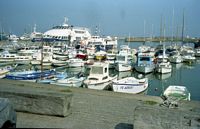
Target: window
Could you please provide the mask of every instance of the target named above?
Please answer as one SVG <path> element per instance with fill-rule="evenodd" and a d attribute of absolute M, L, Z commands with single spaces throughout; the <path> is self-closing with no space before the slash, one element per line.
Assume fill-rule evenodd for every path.
<path fill-rule="evenodd" d="M 95 67 L 97 66 L 91 68 L 91 73 L 94 74 L 103 74 L 103 68 L 101 67 Z"/>

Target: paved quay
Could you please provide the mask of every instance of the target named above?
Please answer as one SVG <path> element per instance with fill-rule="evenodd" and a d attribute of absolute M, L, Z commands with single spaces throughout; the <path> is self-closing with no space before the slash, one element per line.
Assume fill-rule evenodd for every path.
<path fill-rule="evenodd" d="M 65 117 L 61 117 L 48 115 L 42 115 L 23 112 L 17 112 L 17 128 L 58 128 L 81 129 L 145 129 L 172 129 L 176 128 L 185 129 L 196 129 L 200 128 L 200 102 L 196 101 L 192 101 L 188 102 L 183 101 L 179 102 L 178 108 L 172 109 L 162 106 L 161 108 L 160 104 L 164 101 L 160 97 L 143 95 L 136 95 L 119 93 L 115 93 L 111 91 L 101 91 L 93 90 L 82 88 L 76 88 L 62 87 L 51 85 L 39 84 L 28 82 L 23 82 L 7 80 L 0 80 L 0 89 L 8 89 L 15 90 L 15 87 L 25 87 L 31 90 L 44 90 L 51 91 L 49 90 L 60 91 L 71 90 L 73 95 L 71 103 L 71 114 Z M 46 106 L 48 107 L 48 103 Z"/>

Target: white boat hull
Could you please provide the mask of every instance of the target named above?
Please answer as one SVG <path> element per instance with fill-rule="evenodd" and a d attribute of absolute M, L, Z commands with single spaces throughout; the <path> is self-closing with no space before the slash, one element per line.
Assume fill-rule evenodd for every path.
<path fill-rule="evenodd" d="M 193 56 L 184 56 L 183 58 L 183 62 L 190 63 L 196 62 L 195 61 L 196 58 Z"/>
<path fill-rule="evenodd" d="M 169 61 L 172 63 L 181 63 L 183 60 L 181 56 L 171 56 L 173 57 L 169 57 Z"/>
<path fill-rule="evenodd" d="M 41 63 L 41 61 L 39 60 L 32 60 L 31 63 L 33 65 L 40 65 Z"/>
<path fill-rule="evenodd" d="M 140 93 L 144 91 L 148 88 L 148 80 L 147 78 L 143 79 L 136 79 L 133 77 L 128 77 L 117 81 L 113 81 L 113 91 L 116 92 L 129 93 L 136 94 Z"/>
<path fill-rule="evenodd" d="M 117 80 L 117 76 L 113 77 L 111 77 L 104 81 L 100 82 L 96 81 L 98 82 L 91 82 L 86 80 L 85 82 L 84 82 L 87 88 L 92 89 L 100 90 L 104 90 L 108 88 L 108 86 L 112 84 L 112 80 L 113 81 Z"/>
<path fill-rule="evenodd" d="M 153 72 L 155 68 L 154 66 L 135 66 L 136 71 L 137 71 L 141 73 L 145 73 L 145 74 Z"/>
<path fill-rule="evenodd" d="M 166 73 L 171 73 L 172 69 L 173 68 L 165 67 L 160 67 L 155 70 L 159 73 L 163 73 L 161 74 Z"/>
<path fill-rule="evenodd" d="M 145 84 L 139 85 L 125 84 L 113 84 L 113 91 L 117 92 L 128 93 L 136 94 L 140 93 L 144 91 L 148 88 L 148 84 L 143 85 Z"/>
<path fill-rule="evenodd" d="M 84 65 L 84 63 L 82 62 L 75 62 L 71 63 L 68 63 L 68 66 L 71 67 L 83 67 Z"/>
<path fill-rule="evenodd" d="M 116 70 L 120 72 L 127 71 L 131 71 L 132 70 L 132 66 L 129 64 L 117 63 L 116 68 Z"/>
<path fill-rule="evenodd" d="M 83 78 L 79 78 L 79 79 L 72 77 L 73 78 L 63 79 L 59 80 L 55 82 L 51 82 L 51 84 L 59 85 L 60 86 L 75 87 L 81 87 L 83 83 Z"/>

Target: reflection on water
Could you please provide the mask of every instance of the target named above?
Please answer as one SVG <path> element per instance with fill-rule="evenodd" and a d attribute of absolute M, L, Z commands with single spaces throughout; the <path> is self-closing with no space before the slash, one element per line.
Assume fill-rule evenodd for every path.
<path fill-rule="evenodd" d="M 172 76 L 172 73 L 168 73 L 164 74 L 157 73 L 156 72 L 155 77 L 160 80 L 164 80 Z"/>

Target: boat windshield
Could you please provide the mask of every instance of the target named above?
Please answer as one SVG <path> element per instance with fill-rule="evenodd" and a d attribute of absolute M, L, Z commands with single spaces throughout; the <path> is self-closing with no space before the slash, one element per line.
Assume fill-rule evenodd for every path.
<path fill-rule="evenodd" d="M 91 73 L 94 74 L 103 74 L 103 67 L 95 67 L 97 66 L 91 68 Z"/>
<path fill-rule="evenodd" d="M 150 58 L 148 57 L 144 57 L 140 58 L 140 61 L 150 61 Z"/>
<path fill-rule="evenodd" d="M 117 56 L 117 60 L 120 61 L 125 61 L 125 56 Z"/>

